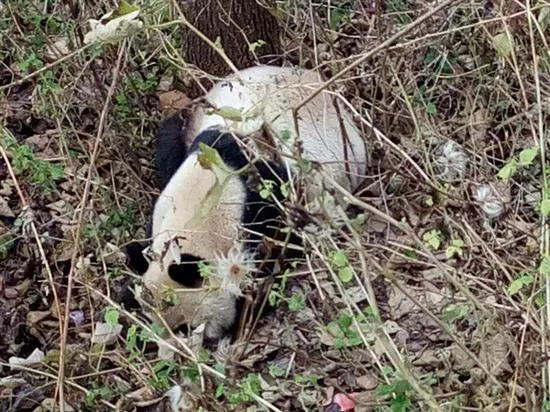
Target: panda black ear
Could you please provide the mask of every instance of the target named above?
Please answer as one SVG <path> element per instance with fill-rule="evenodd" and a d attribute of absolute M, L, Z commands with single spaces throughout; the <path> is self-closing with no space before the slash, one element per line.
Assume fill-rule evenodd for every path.
<path fill-rule="evenodd" d="M 136 272 L 140 275 L 143 275 L 147 271 L 149 264 L 147 260 L 144 256 L 142 252 L 145 247 L 147 247 L 147 243 L 135 241 L 130 243 L 123 249 L 128 259 L 128 265 L 132 270 Z"/>
<path fill-rule="evenodd" d="M 202 260 L 196 256 L 189 254 L 182 254 L 180 259 L 181 263 L 169 265 L 168 272 L 171 279 L 185 287 L 192 288 L 198 288 L 202 286 L 203 279 L 200 273 L 199 264 Z"/>
<path fill-rule="evenodd" d="M 163 189 L 177 170 L 187 157 L 187 146 L 185 140 L 185 130 L 186 123 L 181 113 L 177 113 L 162 121 L 157 132 L 157 143 L 155 161 L 156 165 L 161 177 L 161 189 Z"/>

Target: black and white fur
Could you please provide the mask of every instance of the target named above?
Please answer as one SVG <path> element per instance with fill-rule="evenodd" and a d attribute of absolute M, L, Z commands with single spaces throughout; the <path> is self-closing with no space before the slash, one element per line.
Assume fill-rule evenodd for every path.
<path fill-rule="evenodd" d="M 157 165 L 161 173 L 162 191 L 156 202 L 152 219 L 150 252 L 154 259 L 147 260 L 136 247 L 128 249 L 131 265 L 143 274 L 144 286 L 156 302 L 160 301 L 167 288 L 178 291 L 176 304 L 161 311 L 165 320 L 173 329 L 185 323 L 193 326 L 206 323 L 205 335 L 210 338 L 220 338 L 234 322 L 237 314 L 235 295 L 218 290 L 201 288 L 202 280 L 198 268 L 199 261 L 213 262 L 237 249 L 243 256 L 263 257 L 261 237 L 274 237 L 281 222 L 278 204 L 282 198 L 280 190 L 275 189 L 275 199 L 262 199 L 258 192 L 258 178 L 276 181 L 278 187 L 292 177 L 297 165 L 292 159 L 295 154 L 296 142 L 300 141 L 303 158 L 323 164 L 324 170 L 343 187 L 353 190 L 363 171 L 365 159 L 364 143 L 345 110 L 335 109 L 332 97 L 326 92 L 319 94 L 299 111 L 298 129 L 291 108 L 304 99 L 321 84 L 318 74 L 291 68 L 259 66 L 245 70 L 217 84 L 206 96 L 206 101 L 215 108 L 228 106 L 245 114 L 243 119 L 229 120 L 204 108 L 195 109 L 185 121 L 177 115 L 165 121 L 158 132 Z M 200 142 L 216 149 L 226 165 L 235 172 L 246 167 L 246 173 L 232 175 L 223 187 L 215 205 L 204 211 L 216 184 L 216 174 L 199 163 Z M 256 156 L 258 147 L 249 137 L 266 127 L 277 136 L 286 135 L 286 139 L 274 138 L 279 161 L 265 161 Z M 322 176 L 308 191 L 312 197 L 323 190 Z"/>

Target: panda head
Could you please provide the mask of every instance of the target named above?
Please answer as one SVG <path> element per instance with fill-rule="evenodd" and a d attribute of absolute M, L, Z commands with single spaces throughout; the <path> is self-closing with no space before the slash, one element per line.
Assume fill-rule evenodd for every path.
<path fill-rule="evenodd" d="M 143 275 L 143 286 L 139 298 L 145 309 L 149 305 L 155 306 L 168 325 L 173 329 L 184 325 L 195 326 L 204 323 L 206 337 L 214 339 L 222 337 L 236 320 L 238 293 L 235 283 L 249 270 L 253 269 L 250 261 L 262 259 L 262 238 L 271 238 L 276 234 L 280 211 L 274 200 L 264 199 L 259 195 L 258 178 L 274 181 L 277 188 L 286 179 L 282 168 L 272 163 L 262 161 L 250 162 L 242 146 L 240 137 L 214 129 L 209 129 L 199 134 L 189 149 L 187 156 L 168 181 L 155 204 L 152 221 L 151 242 L 144 254 L 141 247 L 127 248 L 131 267 Z M 201 161 L 200 143 L 216 150 L 229 172 L 221 183 L 219 175 Z M 274 189 L 274 196 L 281 198 L 280 192 Z"/>

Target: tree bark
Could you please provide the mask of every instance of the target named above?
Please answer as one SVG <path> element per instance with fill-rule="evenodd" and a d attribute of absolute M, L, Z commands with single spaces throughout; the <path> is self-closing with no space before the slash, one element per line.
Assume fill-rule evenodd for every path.
<path fill-rule="evenodd" d="M 281 54 L 280 28 L 276 19 L 267 8 L 260 5 L 257 0 L 193 0 L 183 5 L 184 12 L 188 20 L 201 32 L 213 42 L 219 38 L 220 43 L 226 54 L 238 69 L 243 69 L 259 63 L 278 63 Z M 186 30 L 183 35 L 184 54 L 186 61 L 211 75 L 222 76 L 230 74 L 231 70 L 216 51 L 190 30 Z M 266 43 L 257 47 L 254 53 L 250 51 L 249 45 L 261 40 Z M 201 93 L 196 90 L 191 90 L 187 93 L 192 97 Z M 209 89 L 211 85 L 203 83 L 204 88 Z"/>

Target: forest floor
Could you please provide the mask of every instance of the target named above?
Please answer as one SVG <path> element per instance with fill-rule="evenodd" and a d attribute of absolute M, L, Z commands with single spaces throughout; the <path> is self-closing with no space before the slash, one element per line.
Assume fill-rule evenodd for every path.
<path fill-rule="evenodd" d="M 155 131 L 164 109 L 185 92 L 180 25 L 152 26 L 178 19 L 165 1 L 139 1 L 143 26 L 135 35 L 112 45 L 82 47 L 82 36 L 89 31 L 88 21 L 113 9 L 111 2 L 0 0 L 0 410 L 50 410 L 62 398 L 66 410 L 170 410 L 175 405 L 184 410 L 302 410 L 411 411 L 418 410 L 521 411 L 550 410 L 550 357 L 548 352 L 550 317 L 550 163 L 547 157 L 550 149 L 550 3 L 546 1 L 457 1 L 418 23 L 437 4 L 420 0 L 281 2 L 281 18 L 286 21 L 288 61 L 303 67 L 320 67 L 327 79 L 346 68 L 332 89 L 348 102 L 369 146 L 369 168 L 353 203 L 362 212 L 348 223 L 348 235 L 328 230 L 309 238 L 308 264 L 276 278 L 269 300 L 274 309 L 259 321 L 250 337 L 229 349 L 225 357 L 201 348 L 191 356 L 180 348 L 174 359 L 159 359 L 153 344 L 142 346 L 139 339 L 154 340 L 157 332 L 118 304 L 128 275 L 121 249 L 129 240 L 142 238 L 156 190 L 156 176 L 152 162 Z M 192 348 L 194 335 L 184 342 Z"/>

